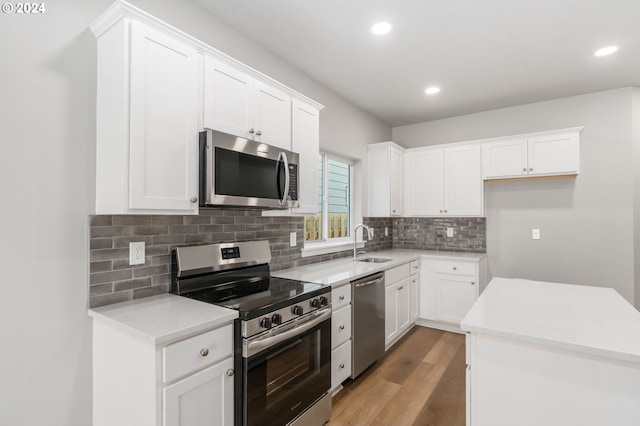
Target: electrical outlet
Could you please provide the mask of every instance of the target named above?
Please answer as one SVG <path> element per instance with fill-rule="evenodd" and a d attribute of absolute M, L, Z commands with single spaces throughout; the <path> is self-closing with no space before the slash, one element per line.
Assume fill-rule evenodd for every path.
<path fill-rule="evenodd" d="M 294 230 L 294 232 L 290 232 L 290 247 L 295 247 L 297 244 L 297 234 Z"/>
<path fill-rule="evenodd" d="M 145 242 L 144 241 L 140 242 L 130 242 L 129 247 L 129 265 L 140 265 L 145 263 Z"/>
<path fill-rule="evenodd" d="M 387 236 L 389 235 L 388 231 L 388 227 L 385 227 L 384 230 L 384 235 Z"/>
<path fill-rule="evenodd" d="M 541 238 L 540 233 L 540 229 L 532 229 L 532 239 L 535 240 L 539 240 Z"/>
<path fill-rule="evenodd" d="M 446 236 L 450 238 L 454 236 L 454 229 L 450 227 L 449 226 L 446 230 Z"/>

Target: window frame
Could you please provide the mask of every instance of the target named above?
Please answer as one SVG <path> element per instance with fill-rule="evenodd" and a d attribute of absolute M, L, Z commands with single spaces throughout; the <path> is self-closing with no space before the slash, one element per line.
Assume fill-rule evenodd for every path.
<path fill-rule="evenodd" d="M 304 241 L 304 250 L 321 251 L 327 253 L 345 250 L 345 246 L 353 244 L 354 197 L 353 185 L 355 176 L 354 175 L 355 162 L 353 160 L 333 154 L 328 152 L 320 151 L 318 155 L 322 157 L 323 165 L 322 170 L 323 174 L 322 179 L 323 188 L 322 199 L 322 239 L 316 240 Z M 348 228 L 349 235 L 346 237 L 332 238 L 328 238 L 328 167 L 329 159 L 350 165 L 349 166 L 349 183 L 348 187 L 349 209 L 348 219 L 349 229 Z"/>

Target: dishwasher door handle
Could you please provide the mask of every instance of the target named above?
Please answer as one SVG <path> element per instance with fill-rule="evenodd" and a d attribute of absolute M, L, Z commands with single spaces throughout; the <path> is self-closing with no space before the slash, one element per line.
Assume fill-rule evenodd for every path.
<path fill-rule="evenodd" d="M 383 281 L 384 279 L 384 275 L 372 280 L 363 282 L 356 282 L 355 284 L 355 288 L 360 288 L 368 286 L 377 284 Z"/>

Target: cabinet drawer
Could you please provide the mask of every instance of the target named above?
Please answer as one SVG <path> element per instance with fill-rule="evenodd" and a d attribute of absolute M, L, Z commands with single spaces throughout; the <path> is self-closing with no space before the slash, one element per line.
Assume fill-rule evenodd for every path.
<path fill-rule="evenodd" d="M 350 305 L 332 312 L 331 325 L 332 323 L 332 333 L 331 337 L 332 343 L 332 348 L 335 348 L 351 338 L 351 307 Z"/>
<path fill-rule="evenodd" d="M 334 311 L 338 309 L 351 303 L 351 284 L 347 284 L 337 288 L 332 289 L 332 293 L 331 300 Z"/>
<path fill-rule="evenodd" d="M 163 381 L 167 383 L 201 369 L 214 364 L 224 358 L 232 356 L 233 352 L 233 334 L 232 325 L 228 325 L 190 338 L 167 346 L 162 348 L 162 359 Z"/>
<path fill-rule="evenodd" d="M 408 263 L 385 271 L 385 285 L 389 285 L 409 276 L 411 272 L 410 264 Z"/>
<path fill-rule="evenodd" d="M 352 356 L 351 357 L 352 344 L 350 340 L 332 351 L 331 365 L 332 365 L 331 373 L 332 377 L 331 386 L 333 390 L 345 380 L 350 377 L 352 368 L 351 362 Z"/>
<path fill-rule="evenodd" d="M 466 275 L 475 276 L 477 273 L 477 264 L 474 262 L 450 261 L 440 261 L 436 263 L 436 272 L 439 273 L 459 275 Z"/>

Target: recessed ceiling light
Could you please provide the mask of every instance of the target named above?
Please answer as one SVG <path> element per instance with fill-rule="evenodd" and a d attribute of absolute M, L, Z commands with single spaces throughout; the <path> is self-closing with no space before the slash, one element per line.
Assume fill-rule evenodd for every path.
<path fill-rule="evenodd" d="M 392 28 L 391 24 L 387 22 L 379 22 L 372 26 L 371 30 L 374 34 L 379 35 L 383 35 L 388 33 Z"/>
<path fill-rule="evenodd" d="M 609 47 L 605 47 L 598 50 L 594 53 L 594 56 L 600 57 L 601 56 L 606 56 L 614 53 L 619 49 L 618 46 L 607 46 Z"/>
<path fill-rule="evenodd" d="M 436 94 L 440 92 L 440 88 L 438 87 L 430 87 L 425 90 L 425 93 L 431 95 Z"/>

